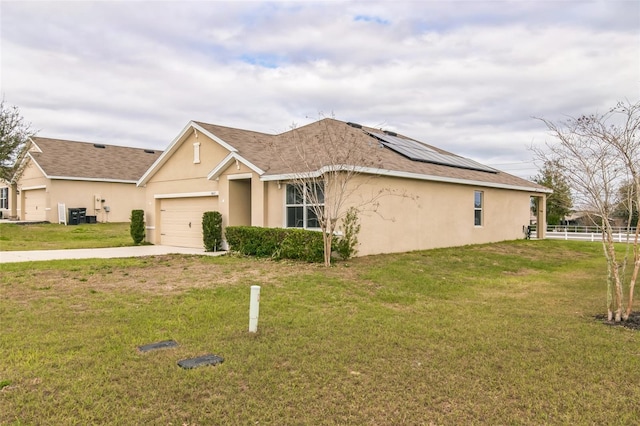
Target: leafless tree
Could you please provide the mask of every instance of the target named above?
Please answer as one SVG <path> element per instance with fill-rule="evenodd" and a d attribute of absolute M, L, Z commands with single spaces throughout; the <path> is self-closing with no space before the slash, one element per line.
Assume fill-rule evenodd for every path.
<path fill-rule="evenodd" d="M 333 240 L 338 226 L 351 207 L 361 212 L 365 210 L 376 211 L 381 197 L 393 192 L 388 189 L 372 189 L 371 180 L 377 178 L 380 161 L 380 149 L 373 138 L 368 142 L 362 136 L 362 130 L 355 129 L 331 118 L 325 118 L 306 126 L 299 128 L 293 124 L 291 131 L 285 133 L 271 147 L 288 170 L 288 181 L 295 193 L 286 195 L 306 200 L 311 218 L 309 227 L 319 229 L 323 236 L 325 266 L 330 266 Z"/>
<path fill-rule="evenodd" d="M 565 178 L 569 183 L 576 197 L 576 203 L 596 217 L 598 224 L 602 226 L 602 242 L 608 270 L 607 289 L 607 299 L 608 319 L 617 322 L 628 319 L 632 311 L 635 285 L 640 267 L 639 223 L 632 224 L 631 212 L 627 224 L 627 254 L 621 256 L 616 250 L 613 221 L 614 211 L 619 204 L 631 200 L 620 200 L 618 195 L 626 193 L 619 188 L 631 181 L 634 191 L 625 191 L 630 195 L 635 194 L 637 204 L 640 200 L 638 196 L 640 187 L 640 104 L 620 103 L 615 107 L 603 114 L 584 115 L 577 118 L 570 117 L 559 123 L 555 123 L 547 119 L 539 118 L 547 127 L 555 138 L 555 143 L 548 143 L 545 149 L 535 149 L 538 160 L 556 162 Z M 624 294 L 629 247 L 633 247 L 633 271 L 628 283 L 629 293 L 625 308 Z"/>

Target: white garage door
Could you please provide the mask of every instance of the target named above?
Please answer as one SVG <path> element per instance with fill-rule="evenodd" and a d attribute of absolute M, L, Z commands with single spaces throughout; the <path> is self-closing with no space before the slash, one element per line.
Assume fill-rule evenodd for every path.
<path fill-rule="evenodd" d="M 46 204 L 46 190 L 43 189 L 24 190 L 24 217 L 26 221 L 46 221 L 46 212 L 45 208 Z"/>
<path fill-rule="evenodd" d="M 162 199 L 160 207 L 160 244 L 165 245 L 183 247 L 204 248 L 202 229 L 202 217 L 204 212 L 217 210 L 217 197 L 195 197 L 193 198 L 178 198 Z"/>

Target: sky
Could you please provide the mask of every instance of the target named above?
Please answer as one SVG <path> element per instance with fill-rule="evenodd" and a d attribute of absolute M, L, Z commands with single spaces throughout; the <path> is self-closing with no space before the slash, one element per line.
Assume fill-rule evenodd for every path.
<path fill-rule="evenodd" d="M 39 136 L 164 150 L 191 120 L 275 134 L 328 116 L 396 132 L 527 179 L 538 174 L 531 148 L 553 141 L 544 124 L 535 117 L 557 121 L 587 113 L 605 112 L 619 101 L 637 102 L 640 98 L 640 2 L 634 0 L 578 1 L 565 0 L 457 1 L 216 1 L 14 1 L 0 0 L 0 90 L 7 104 L 17 106 Z"/>

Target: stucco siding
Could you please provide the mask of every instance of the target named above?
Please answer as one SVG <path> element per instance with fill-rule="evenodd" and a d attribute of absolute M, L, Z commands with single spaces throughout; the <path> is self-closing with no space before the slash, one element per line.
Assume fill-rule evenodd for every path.
<path fill-rule="evenodd" d="M 47 220 L 54 222 L 58 222 L 57 203 L 64 203 L 66 208 L 86 208 L 86 215 L 95 216 L 98 222 L 130 222 L 131 209 L 143 209 L 145 202 L 145 193 L 144 188 L 139 188 L 133 183 L 90 182 L 86 181 L 52 180 L 50 186 L 51 217 Z"/>
<path fill-rule="evenodd" d="M 200 178 L 207 175 L 229 152 L 224 148 L 204 135 L 198 134 L 198 137 L 192 132 L 177 148 L 164 165 L 155 172 L 151 179 L 154 182 L 182 182 Z M 194 143 L 199 143 L 199 163 L 194 163 Z"/>
<path fill-rule="evenodd" d="M 492 242 L 522 238 L 522 226 L 529 224 L 529 193 L 523 192 L 474 186 L 390 178 L 378 178 L 363 185 L 358 192 L 361 200 L 366 201 L 376 189 L 383 188 L 383 195 L 377 199 L 378 207 L 374 209 L 372 204 L 361 206 L 361 230 L 358 250 L 360 255 L 429 249 L 433 248 Z M 483 191 L 483 226 L 474 226 L 474 191 Z"/>

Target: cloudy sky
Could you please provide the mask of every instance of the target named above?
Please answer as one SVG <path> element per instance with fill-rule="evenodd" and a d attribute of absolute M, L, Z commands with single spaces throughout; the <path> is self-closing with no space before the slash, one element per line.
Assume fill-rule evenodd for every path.
<path fill-rule="evenodd" d="M 41 136 L 149 148 L 164 149 L 191 119 L 274 134 L 287 130 L 292 124 L 305 125 L 323 115 L 395 131 L 528 179 L 537 173 L 528 147 L 550 139 L 544 127 L 534 116 L 555 120 L 584 113 L 603 112 L 620 100 L 640 100 L 640 2 L 634 0 L 578 1 L 557 0 L 525 1 L 274 1 L 0 1 L 1 31 L 1 90 L 6 102 L 17 106 Z"/>

